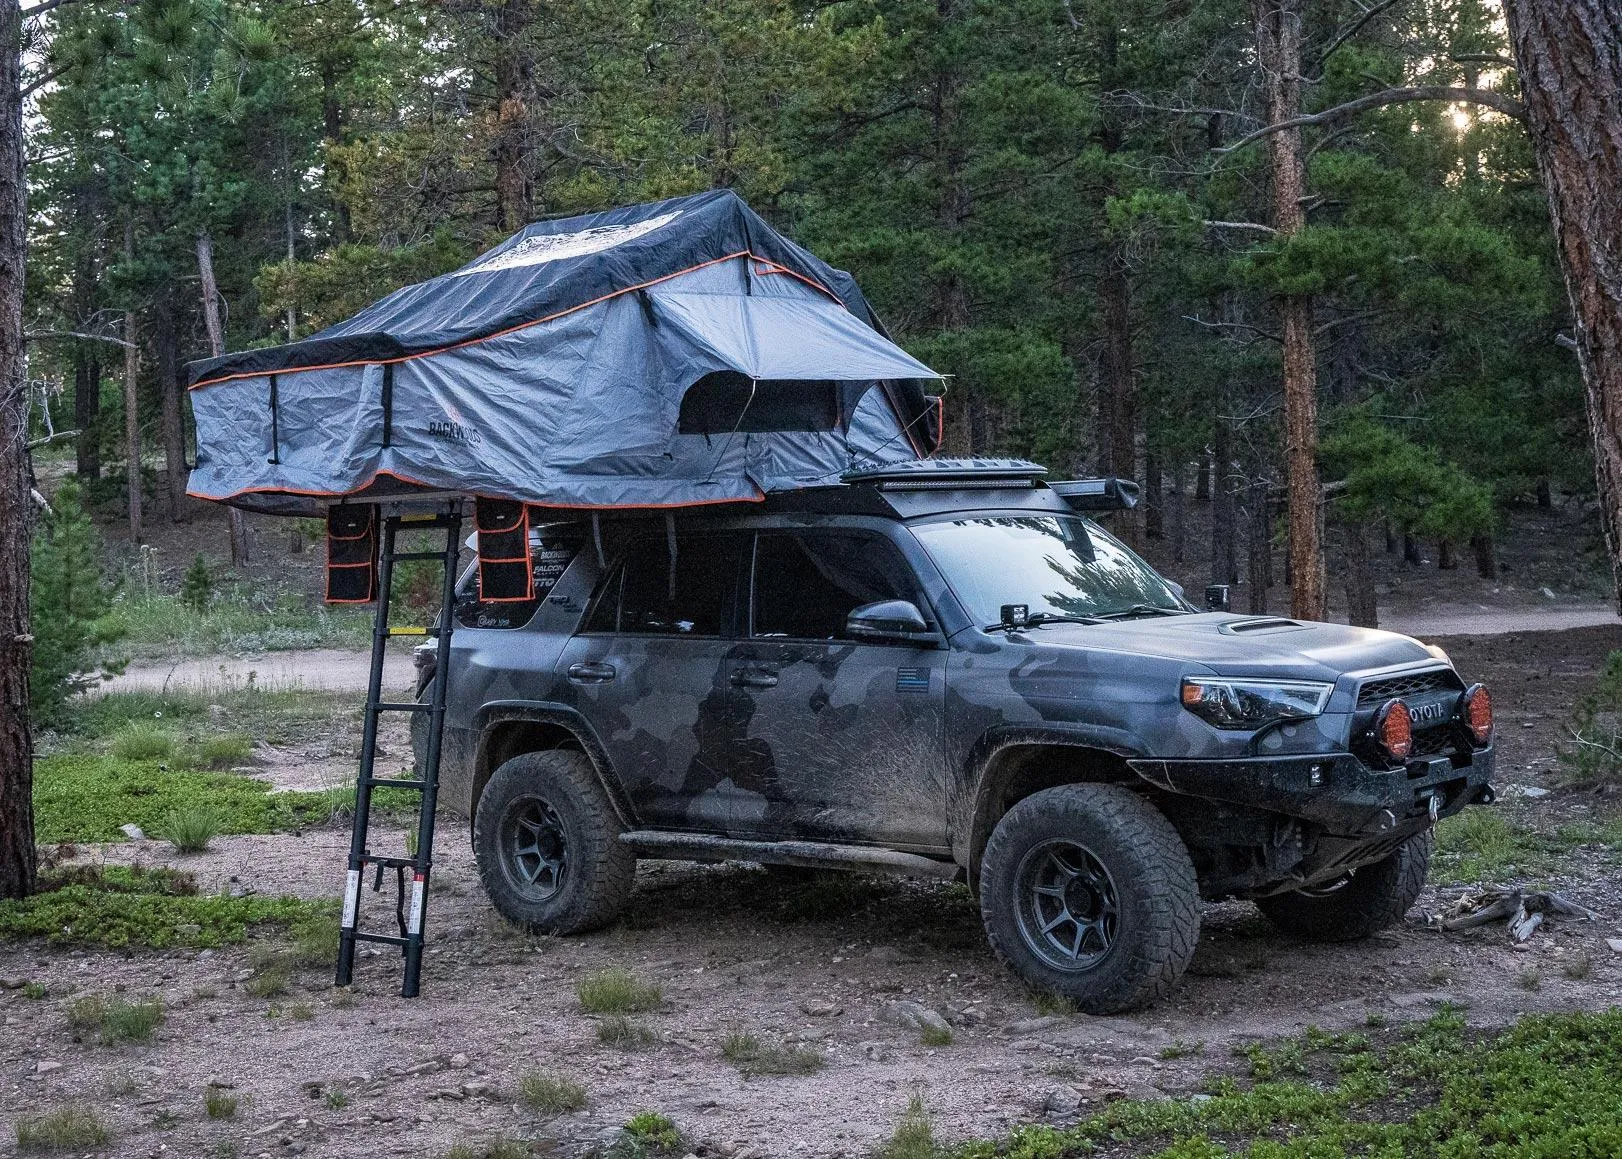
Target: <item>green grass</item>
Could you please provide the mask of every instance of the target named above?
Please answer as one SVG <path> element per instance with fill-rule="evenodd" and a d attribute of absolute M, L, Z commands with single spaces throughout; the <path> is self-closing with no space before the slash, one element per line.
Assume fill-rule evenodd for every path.
<path fill-rule="evenodd" d="M 320 792 L 272 793 L 269 783 L 233 774 L 164 768 L 157 763 L 91 754 L 64 754 L 43 758 L 35 763 L 34 800 L 37 838 L 41 843 L 122 841 L 120 826 L 130 822 L 155 835 L 162 834 L 166 823 L 177 813 L 202 807 L 213 813 L 222 834 L 269 833 L 326 823 L 343 804 L 331 794 Z"/>
<path fill-rule="evenodd" d="M 68 1023 L 76 1038 L 81 1040 L 95 1032 L 103 1045 L 117 1045 L 123 1043 L 148 1041 L 164 1017 L 161 1001 L 154 999 L 132 1003 L 120 997 L 104 998 L 97 995 L 88 995 L 72 1000 L 66 1009 Z"/>
<path fill-rule="evenodd" d="M 78 945 L 215 948 L 244 941 L 250 928 L 275 924 L 299 930 L 315 929 L 331 920 L 332 904 L 287 897 L 236 897 L 199 895 L 191 875 L 172 871 L 110 866 L 46 872 L 42 877 L 41 892 L 23 900 L 0 901 L 0 937 L 42 937 L 54 944 Z"/>
<path fill-rule="evenodd" d="M 177 808 L 168 813 L 156 829 L 157 835 L 169 841 L 177 853 L 194 854 L 206 851 L 219 830 L 219 819 L 210 807 L 199 805 Z"/>
<path fill-rule="evenodd" d="M 251 737 L 273 744 L 309 739 L 312 734 L 326 729 L 336 737 L 354 735 L 362 699 L 358 694 L 338 694 L 317 690 L 227 686 L 208 689 L 171 691 L 131 690 L 92 695 L 75 701 L 64 730 L 68 741 L 103 752 L 111 738 L 136 726 L 170 733 L 177 741 L 179 755 L 201 768 L 228 760 L 235 764 L 245 763 L 251 755 Z"/>
<path fill-rule="evenodd" d="M 722 1045 L 722 1055 L 746 1075 L 802 1075 L 816 1072 L 826 1066 L 826 1057 L 819 1051 L 809 1046 L 763 1042 L 755 1035 L 740 1028 L 727 1033 Z"/>
<path fill-rule="evenodd" d="M 519 1090 L 520 1101 L 531 1110 L 547 1115 L 555 1115 L 580 1110 L 586 1106 L 587 1094 L 584 1086 L 573 1080 L 555 1073 L 533 1071 L 524 1074 L 520 1079 Z"/>
<path fill-rule="evenodd" d="M 137 762 L 166 762 L 172 758 L 177 746 L 177 739 L 173 730 L 149 721 L 136 720 L 128 723 L 111 737 L 110 750 L 112 755 L 124 761 Z"/>
<path fill-rule="evenodd" d="M 69 1152 L 101 1146 L 110 1139 L 110 1133 L 93 1110 L 75 1103 L 47 1113 L 26 1116 L 15 1123 L 18 1152 Z"/>
<path fill-rule="evenodd" d="M 201 737 L 188 745 L 185 754 L 185 763 L 190 767 L 202 770 L 221 771 L 249 764 L 252 756 L 252 739 L 244 735 L 235 733 L 225 733 Z"/>
<path fill-rule="evenodd" d="M 1475 808 L 1443 820 L 1437 827 L 1437 846 L 1430 877 L 1437 884 L 1465 884 L 1503 882 L 1546 876 L 1560 869 L 1562 863 L 1579 845 L 1597 846 L 1615 862 L 1622 851 L 1622 817 L 1614 816 L 1595 821 L 1565 825 L 1551 831 L 1516 824 L 1500 811 Z"/>
<path fill-rule="evenodd" d="M 657 1112 L 644 1111 L 635 1115 L 624 1124 L 624 1128 L 635 1143 L 656 1154 L 676 1153 L 683 1147 L 683 1140 L 679 1129 L 670 1118 Z"/>
<path fill-rule="evenodd" d="M 613 1014 L 602 1017 L 597 1025 L 598 1041 L 604 1045 L 628 1050 L 652 1044 L 656 1038 L 652 1031 L 623 1014 Z"/>
<path fill-rule="evenodd" d="M 1069 1128 L 1026 1126 L 1001 1139 L 969 1144 L 951 1152 L 958 1159 L 1077 1159 L 1101 1150 L 1156 1159 L 1338 1159 L 1353 1155 L 1434 1159 L 1606 1156 L 1622 1154 L 1622 1102 L 1615 1097 L 1615 1075 L 1622 1072 L 1622 1010 L 1530 1017 L 1497 1037 L 1472 1036 L 1458 1010 L 1444 1010 L 1428 1022 L 1411 1026 L 1376 1048 L 1365 1036 L 1317 1034 L 1245 1052 L 1253 1078 L 1218 1077 L 1208 1084 L 1207 1099 L 1124 1100 Z M 913 1159 L 930 1151 L 881 1151 L 887 1159 Z"/>
<path fill-rule="evenodd" d="M 217 1120 L 234 1118 L 238 1109 L 238 1098 L 220 1087 L 211 1085 L 205 1090 L 204 1101 L 205 1111 L 208 1118 Z"/>
<path fill-rule="evenodd" d="M 445 1153 L 444 1159 L 530 1159 L 534 1153 L 528 1145 L 519 1141 L 502 1137 L 497 1137 L 478 1144 L 458 1143 Z"/>
<path fill-rule="evenodd" d="M 586 1013 L 603 1014 L 624 1014 L 650 1011 L 658 1007 L 662 999 L 660 988 L 656 985 L 642 983 L 628 971 L 620 968 L 610 968 L 589 974 L 578 983 L 576 990 L 581 1007 Z"/>
<path fill-rule="evenodd" d="M 120 633 L 118 648 L 123 655 L 162 657 L 232 654 L 314 648 L 364 648 L 369 641 L 371 618 L 365 611 L 330 607 L 313 597 L 304 596 L 274 585 L 235 584 L 216 590 L 201 611 L 168 594 L 144 594 L 134 582 L 115 598 L 108 620 Z"/>
<path fill-rule="evenodd" d="M 920 1032 L 920 1044 L 927 1047 L 943 1047 L 951 1045 L 954 1039 L 953 1033 L 950 1028 L 935 1026 L 924 1026 Z"/>
<path fill-rule="evenodd" d="M 931 1118 L 920 1096 L 914 1094 L 892 1137 L 875 1152 L 875 1159 L 934 1159 L 943 1152 L 934 1137 Z"/>

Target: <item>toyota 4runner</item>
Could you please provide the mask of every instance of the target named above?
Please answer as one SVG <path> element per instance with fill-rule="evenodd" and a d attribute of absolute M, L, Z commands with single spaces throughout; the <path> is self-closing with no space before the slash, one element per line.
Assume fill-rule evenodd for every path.
<path fill-rule="evenodd" d="M 1041 469 L 1017 461 L 933 460 L 849 475 L 840 485 L 770 496 L 760 504 L 538 524 L 530 531 L 536 598 L 524 604 L 480 602 L 475 568 L 461 579 L 451 645 L 440 801 L 468 815 L 483 886 L 502 915 L 540 931 L 567 934 L 610 923 L 629 893 L 638 857 L 867 869 L 963 880 L 977 893 L 990 946 L 1020 977 L 1097 1013 L 1121 1011 L 1165 996 L 1190 961 L 1200 932 L 1200 899 L 1250 898 L 1284 931 L 1315 940 L 1357 939 L 1399 920 L 1422 889 L 1437 819 L 1492 798 L 1492 706 L 1485 688 L 1464 683 L 1442 651 L 1393 633 L 1283 618 L 1194 609 L 1180 591 L 1081 512 L 1125 503 L 1131 488 L 1111 480 L 1044 484 Z M 419 654 L 422 685 L 434 677 L 428 650 Z"/>

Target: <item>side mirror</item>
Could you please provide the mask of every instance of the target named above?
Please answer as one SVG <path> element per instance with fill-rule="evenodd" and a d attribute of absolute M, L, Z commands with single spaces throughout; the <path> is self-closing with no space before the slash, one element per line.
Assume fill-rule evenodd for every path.
<path fill-rule="evenodd" d="M 1169 579 L 1165 581 L 1179 600 L 1186 600 L 1185 588 L 1179 583 Z"/>
<path fill-rule="evenodd" d="M 903 600 L 883 600 L 863 605 L 851 611 L 846 620 L 846 635 L 861 640 L 932 643 L 937 639 L 918 608 L 911 602 Z"/>
<path fill-rule="evenodd" d="M 1223 584 L 1216 584 L 1205 587 L 1205 603 L 1207 611 L 1215 611 L 1226 612 L 1231 610 L 1230 586 Z"/>

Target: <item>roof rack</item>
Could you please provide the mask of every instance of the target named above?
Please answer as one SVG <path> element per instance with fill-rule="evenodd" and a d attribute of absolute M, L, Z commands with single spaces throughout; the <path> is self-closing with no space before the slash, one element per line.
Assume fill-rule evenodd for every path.
<path fill-rule="evenodd" d="M 945 458 L 903 461 L 849 471 L 841 476 L 845 484 L 875 484 L 881 490 L 1035 488 L 1047 472 L 1046 468 L 1027 460 L 980 458 Z"/>

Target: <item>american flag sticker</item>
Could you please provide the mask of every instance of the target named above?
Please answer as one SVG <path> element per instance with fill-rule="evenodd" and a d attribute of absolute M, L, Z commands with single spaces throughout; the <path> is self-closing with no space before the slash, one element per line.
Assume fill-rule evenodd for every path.
<path fill-rule="evenodd" d="M 915 693 L 928 693 L 930 689 L 930 670 L 926 668 L 899 668 L 897 673 L 896 688 L 898 692 Z"/>

